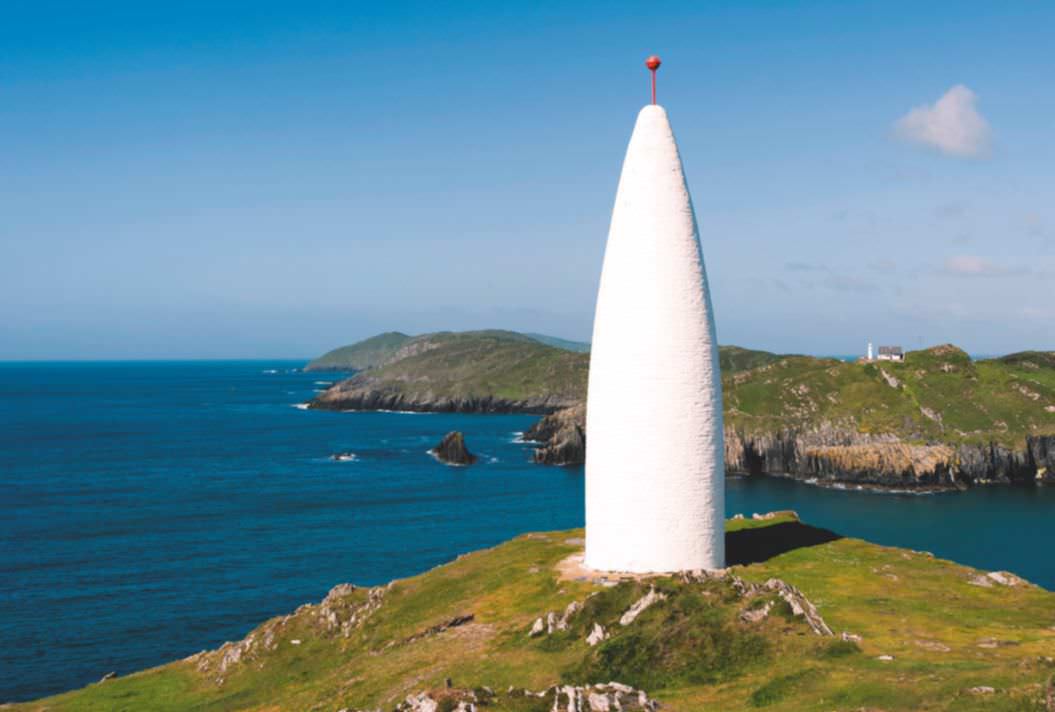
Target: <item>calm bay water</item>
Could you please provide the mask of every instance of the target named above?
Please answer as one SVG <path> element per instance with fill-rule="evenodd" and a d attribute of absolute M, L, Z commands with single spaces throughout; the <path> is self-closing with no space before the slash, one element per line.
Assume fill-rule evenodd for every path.
<path fill-rule="evenodd" d="M 321 598 L 336 582 L 374 584 L 415 573 L 526 531 L 582 526 L 583 468 L 548 468 L 529 464 L 530 447 L 515 440 L 534 417 L 387 413 L 322 413 L 294 408 L 335 376 L 299 372 L 302 362 L 229 362 L 0 364 L 0 647 L 0 701 L 28 699 L 93 682 L 111 669 L 124 674 L 239 638 L 264 619 Z M 728 483 L 727 513 L 796 509 L 807 522 L 886 544 L 912 547 L 986 569 L 1008 569 L 1055 590 L 1055 489 L 990 488 L 960 494 L 901 496 L 825 490 L 775 479 L 732 479 Z M 445 468 L 425 453 L 446 431 L 460 429 L 482 462 L 470 468 Z M 355 452 L 355 461 L 333 462 L 330 454 Z"/>

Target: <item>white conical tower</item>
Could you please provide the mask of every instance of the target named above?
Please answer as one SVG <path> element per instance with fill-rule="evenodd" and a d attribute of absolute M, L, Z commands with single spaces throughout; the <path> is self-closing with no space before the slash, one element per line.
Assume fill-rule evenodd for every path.
<path fill-rule="evenodd" d="M 665 110 L 654 103 L 641 110 L 626 154 L 613 211 L 596 308 L 589 375 L 586 444 L 586 566 L 600 570 L 650 572 L 724 567 L 724 481 L 722 405 L 718 342 L 697 225 L 675 138 Z"/>

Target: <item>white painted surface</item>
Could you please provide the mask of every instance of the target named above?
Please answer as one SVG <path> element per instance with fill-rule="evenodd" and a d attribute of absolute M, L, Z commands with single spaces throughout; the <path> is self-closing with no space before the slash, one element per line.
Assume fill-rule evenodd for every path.
<path fill-rule="evenodd" d="M 664 108 L 650 104 L 640 111 L 624 162 L 607 243 L 595 317 L 589 377 L 586 468 L 586 566 L 602 570 L 644 572 L 723 568 L 724 564 L 724 479 L 722 413 L 718 344 L 695 216 L 674 137 Z"/>

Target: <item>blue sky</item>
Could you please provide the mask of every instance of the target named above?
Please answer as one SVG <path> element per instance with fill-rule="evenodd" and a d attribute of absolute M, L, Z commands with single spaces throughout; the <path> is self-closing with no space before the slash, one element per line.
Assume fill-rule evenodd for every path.
<path fill-rule="evenodd" d="M 1055 346 L 1055 97 L 1054 4 L 1048 2 L 466 3 L 267 3 L 3 3 L 0 16 L 0 359 L 308 356 L 377 332 L 503 327 L 587 340 L 615 185 L 636 112 L 648 99 L 647 54 L 662 55 L 658 94 L 674 123 L 696 207 L 722 342 L 780 351 L 852 354 L 869 341 L 917 346 L 951 341 L 979 354 Z"/>

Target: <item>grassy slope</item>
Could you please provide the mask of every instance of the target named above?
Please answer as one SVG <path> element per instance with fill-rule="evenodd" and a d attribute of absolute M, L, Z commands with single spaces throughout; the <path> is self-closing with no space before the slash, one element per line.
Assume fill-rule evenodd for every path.
<path fill-rule="evenodd" d="M 378 367 L 393 358 L 401 348 L 415 342 L 441 341 L 455 334 L 455 332 L 439 332 L 413 336 L 397 332 L 387 332 L 352 344 L 334 349 L 311 361 L 304 369 L 311 371 L 340 370 L 360 371 Z M 539 334 L 522 334 L 517 332 L 500 330 L 486 330 L 471 332 L 459 332 L 465 335 L 491 336 L 502 337 L 522 342 L 533 341 L 564 350 L 582 353 L 589 353 L 589 343 L 577 342 Z"/>
<path fill-rule="evenodd" d="M 750 432 L 814 426 L 827 422 L 874 433 L 896 433 L 909 440 L 938 440 L 948 442 L 998 442 L 1020 448 L 1028 434 L 1055 434 L 1055 413 L 1045 408 L 1055 406 L 1055 358 L 1051 354 L 1017 355 L 975 362 L 959 349 L 945 346 L 907 353 L 905 363 L 857 364 L 800 356 L 788 357 L 754 370 L 724 376 L 726 422 Z M 896 388 L 883 376 L 884 372 L 898 382 Z"/>
<path fill-rule="evenodd" d="M 376 367 L 391 357 L 404 345 L 415 337 L 398 332 L 387 332 L 353 344 L 335 349 L 313 360 L 304 369 L 308 371 L 345 370 L 358 371 Z"/>
<path fill-rule="evenodd" d="M 728 374 L 760 367 L 773 363 L 787 357 L 764 351 L 748 349 L 741 347 L 730 345 L 728 346 L 720 346 L 720 367 L 723 374 Z"/>
<path fill-rule="evenodd" d="M 511 332 L 448 332 L 429 335 L 427 349 L 374 370 L 349 383 L 382 388 L 386 392 L 452 397 L 479 397 L 489 395 L 510 400 L 522 400 L 557 395 L 573 400 L 584 399 L 589 355 L 556 348 L 542 344 L 529 337 Z"/>
<path fill-rule="evenodd" d="M 394 583 L 380 609 L 348 638 L 320 633 L 315 607 L 300 608 L 277 635 L 278 647 L 239 664 L 220 687 L 193 662 L 183 661 L 15 708 L 23 710 L 327 710 L 381 706 L 389 709 L 407 694 L 441 687 L 448 676 L 460 687 L 488 685 L 500 691 L 511 685 L 539 689 L 560 681 L 595 682 L 613 679 L 643 687 L 671 710 L 854 710 L 864 707 L 886 710 L 1041 710 L 1042 685 L 1055 670 L 1049 656 L 1055 654 L 1055 595 L 1033 586 L 981 588 L 967 583 L 974 570 L 918 553 L 845 539 L 785 553 L 764 563 L 736 568 L 743 578 L 760 582 L 773 575 L 801 588 L 836 632 L 849 631 L 864 636 L 859 648 L 814 635 L 799 620 L 777 612 L 760 624 L 741 623 L 736 616 L 743 605 L 723 583 L 685 584 L 663 577 L 654 583 L 670 596 L 626 628 L 611 624 L 613 638 L 594 649 L 582 642 L 586 626 L 594 619 L 610 625 L 647 585 L 629 582 L 610 588 L 582 581 L 558 581 L 554 564 L 579 548 L 580 530 L 522 536 L 498 547 L 474 553 L 421 575 Z M 531 640 L 525 634 L 535 617 L 585 597 L 595 592 L 568 632 Z M 408 644 L 405 639 L 451 617 L 472 612 L 474 622 Z M 775 525 L 778 522 L 731 521 L 730 529 Z M 533 709 L 521 702 L 506 700 L 487 709 Z M 982 684 L 998 689 L 995 695 L 977 696 L 967 691 Z M 349 606 L 366 596 L 361 590 L 348 595 Z M 881 653 L 895 656 L 891 663 L 876 660 Z"/>
<path fill-rule="evenodd" d="M 525 335 L 541 343 L 563 349 L 583 353 L 588 353 L 591 347 L 591 343 L 569 340 L 537 333 L 526 333 Z"/>

